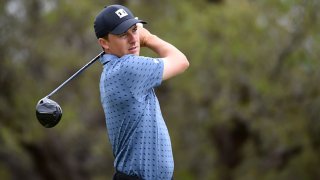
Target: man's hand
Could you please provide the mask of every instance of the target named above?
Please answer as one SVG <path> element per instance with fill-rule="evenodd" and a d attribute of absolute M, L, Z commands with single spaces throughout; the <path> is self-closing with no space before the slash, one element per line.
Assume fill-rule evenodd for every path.
<path fill-rule="evenodd" d="M 143 25 L 139 23 L 137 24 L 138 28 L 140 41 L 140 45 L 141 47 L 145 47 L 147 44 L 148 38 L 153 35 L 146 29 L 142 26 Z"/>
<path fill-rule="evenodd" d="M 150 33 L 147 29 L 143 28 L 143 26 L 138 24 L 137 23 L 139 35 L 140 43 L 140 47 L 146 47 L 152 50 L 162 58 L 164 66 L 163 75 L 162 79 L 165 80 L 175 76 L 181 73 L 187 69 L 189 65 L 189 63 L 185 55 L 179 50 L 175 47 L 169 43 Z"/>

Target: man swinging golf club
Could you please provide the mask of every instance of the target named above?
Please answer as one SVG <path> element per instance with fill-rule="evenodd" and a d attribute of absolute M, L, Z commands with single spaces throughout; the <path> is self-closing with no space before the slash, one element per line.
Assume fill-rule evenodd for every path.
<path fill-rule="evenodd" d="M 100 84 L 101 102 L 105 113 L 108 136 L 112 146 L 113 154 L 115 158 L 114 165 L 116 173 L 114 175 L 113 179 L 143 179 L 147 180 L 168 179 L 173 179 L 174 164 L 171 143 L 168 131 L 161 112 L 158 100 L 153 89 L 161 84 L 161 82 L 175 76 L 188 68 L 189 63 L 185 55 L 175 47 L 167 42 L 152 34 L 139 23 L 145 23 L 144 21 L 136 19 L 129 9 L 120 5 L 111 5 L 104 8 L 96 17 L 94 23 L 94 29 L 99 43 L 105 53 L 100 60 L 103 65 L 103 70 L 101 75 Z M 141 47 L 149 48 L 157 54 L 160 58 L 144 57 L 139 55 Z"/>

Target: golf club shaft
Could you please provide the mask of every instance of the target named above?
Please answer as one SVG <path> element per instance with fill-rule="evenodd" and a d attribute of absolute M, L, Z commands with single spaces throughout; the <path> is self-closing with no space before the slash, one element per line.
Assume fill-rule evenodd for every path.
<path fill-rule="evenodd" d="M 97 60 L 105 53 L 103 52 L 102 52 L 99 54 L 90 61 L 84 66 L 75 73 L 69 78 L 60 85 L 49 94 L 45 97 L 49 98 L 54 94 L 66 84 L 79 74 L 82 72 Z"/>

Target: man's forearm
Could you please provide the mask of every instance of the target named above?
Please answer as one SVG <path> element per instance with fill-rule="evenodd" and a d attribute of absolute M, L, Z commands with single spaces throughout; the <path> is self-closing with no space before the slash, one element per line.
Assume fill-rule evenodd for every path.
<path fill-rule="evenodd" d="M 169 43 L 163 40 L 157 36 L 155 35 L 151 35 L 146 39 L 145 46 L 146 47 L 150 49 L 156 53 L 162 58 L 172 57 L 176 59 L 183 58 L 185 58 L 184 54 L 181 52 L 175 47 Z"/>
<path fill-rule="evenodd" d="M 145 28 L 141 28 L 140 31 L 140 43 L 142 47 L 146 47 L 150 49 L 160 56 L 163 60 L 164 66 L 163 76 L 163 80 L 165 80 L 177 75 L 181 73 L 187 69 L 189 65 L 189 63 L 186 57 L 181 51 L 171 44 L 152 34 L 147 30 Z"/>

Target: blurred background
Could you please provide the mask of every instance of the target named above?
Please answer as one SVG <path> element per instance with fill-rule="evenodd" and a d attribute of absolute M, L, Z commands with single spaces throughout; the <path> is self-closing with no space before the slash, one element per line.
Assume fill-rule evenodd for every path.
<path fill-rule="evenodd" d="M 190 62 L 190 68 L 183 74 L 165 82 L 156 90 L 172 141 L 175 161 L 175 180 L 313 180 L 320 179 L 320 38 L 320 0 L 314 0 L 157 0 L 97 0 L 93 1 L 81 0 L 0 0 L 0 179 L 7 180 L 88 180 L 111 179 L 113 172 L 113 158 L 106 130 L 103 110 L 100 103 L 99 88 L 99 80 L 102 67 L 100 63 L 96 63 L 54 95 L 52 99 L 59 102 L 64 112 L 61 122 L 55 128 L 47 129 L 41 126 L 35 116 L 35 107 L 38 101 L 54 89 L 101 51 L 96 39 L 93 28 L 93 22 L 96 15 L 106 5 L 118 3 L 128 6 L 136 16 L 149 22 L 146 26 L 150 31 L 175 45 L 186 54 Z M 143 50 L 142 56 L 156 56 L 151 51 Z"/>

